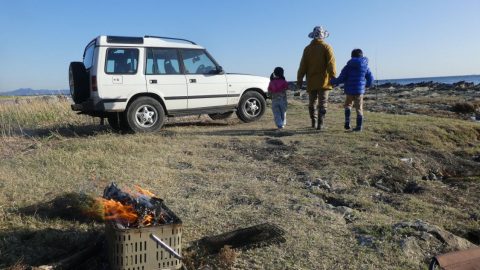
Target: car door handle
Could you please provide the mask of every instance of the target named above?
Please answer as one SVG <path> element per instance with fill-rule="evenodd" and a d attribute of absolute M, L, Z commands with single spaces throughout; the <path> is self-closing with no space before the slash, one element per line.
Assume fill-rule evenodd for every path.
<path fill-rule="evenodd" d="M 195 83 L 198 81 L 195 79 L 189 79 L 189 82 L 191 83 Z"/>
<path fill-rule="evenodd" d="M 152 84 L 156 84 L 157 82 L 157 80 L 150 80 L 149 83 Z"/>

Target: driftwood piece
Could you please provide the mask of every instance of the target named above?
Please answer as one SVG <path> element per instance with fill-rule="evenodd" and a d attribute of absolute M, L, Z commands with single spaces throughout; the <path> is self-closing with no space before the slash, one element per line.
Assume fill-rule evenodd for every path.
<path fill-rule="evenodd" d="M 58 270 L 71 269 L 80 265 L 87 260 L 97 254 L 100 253 L 104 245 L 105 237 L 98 237 L 96 241 L 92 242 L 92 244 L 81 250 L 57 262 L 54 262 L 48 265 L 44 265 L 32 268 L 34 270 Z"/>

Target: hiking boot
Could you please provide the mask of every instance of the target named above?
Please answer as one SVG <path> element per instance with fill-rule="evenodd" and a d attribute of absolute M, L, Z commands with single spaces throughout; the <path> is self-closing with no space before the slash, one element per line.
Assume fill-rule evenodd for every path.
<path fill-rule="evenodd" d="M 324 121 L 326 113 L 326 110 L 319 110 L 318 115 L 318 120 L 316 129 L 319 130 L 325 129 L 324 128 Z"/>

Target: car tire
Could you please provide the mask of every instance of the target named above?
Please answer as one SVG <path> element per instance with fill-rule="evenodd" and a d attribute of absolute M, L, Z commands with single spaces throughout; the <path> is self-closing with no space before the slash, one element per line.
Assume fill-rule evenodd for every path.
<path fill-rule="evenodd" d="M 140 97 L 132 102 L 127 109 L 126 118 L 129 128 L 134 132 L 138 133 L 155 132 L 159 130 L 163 126 L 165 119 L 165 114 L 164 109 L 160 102 L 150 97 Z"/>
<path fill-rule="evenodd" d="M 233 114 L 233 110 L 232 112 L 218 113 L 212 114 L 208 114 L 209 117 L 213 120 L 221 120 L 229 118 Z"/>
<path fill-rule="evenodd" d="M 237 111 L 237 115 L 240 120 L 244 122 L 252 122 L 260 119 L 263 115 L 265 111 L 266 107 L 266 102 L 264 97 L 260 93 L 253 91 L 247 91 L 241 98 L 238 105 Z"/>
<path fill-rule="evenodd" d="M 109 113 L 107 116 L 108 122 L 112 129 L 116 132 L 126 132 L 130 131 L 130 129 L 127 121 L 124 112 L 119 112 L 121 113 Z"/>
<path fill-rule="evenodd" d="M 74 102 L 76 103 L 80 103 L 88 99 L 90 94 L 89 91 L 89 85 L 88 74 L 84 65 L 82 62 L 71 62 L 69 68 L 69 79 L 70 93 Z"/>

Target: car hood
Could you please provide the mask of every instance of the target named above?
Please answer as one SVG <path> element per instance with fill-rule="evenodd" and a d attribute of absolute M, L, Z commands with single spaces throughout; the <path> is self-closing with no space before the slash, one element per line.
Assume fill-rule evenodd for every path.
<path fill-rule="evenodd" d="M 268 86 L 270 79 L 266 77 L 253 75 L 236 73 L 227 73 L 226 76 L 229 83 L 249 83 L 247 82 L 254 83 L 258 83 L 265 84 Z"/>

